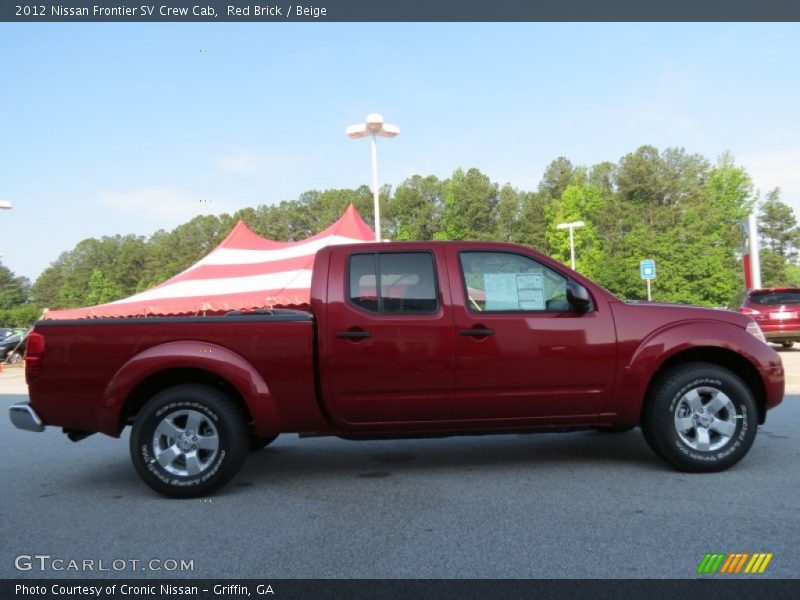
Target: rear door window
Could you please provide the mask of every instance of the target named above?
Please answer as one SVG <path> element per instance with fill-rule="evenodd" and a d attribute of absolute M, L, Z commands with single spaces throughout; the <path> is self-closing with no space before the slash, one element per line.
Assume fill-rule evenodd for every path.
<path fill-rule="evenodd" d="M 380 314 L 420 314 L 437 312 L 439 308 L 438 293 L 433 256 L 427 252 L 399 252 L 395 253 L 376 253 L 351 255 L 349 262 L 349 299 L 352 304 L 368 311 Z"/>

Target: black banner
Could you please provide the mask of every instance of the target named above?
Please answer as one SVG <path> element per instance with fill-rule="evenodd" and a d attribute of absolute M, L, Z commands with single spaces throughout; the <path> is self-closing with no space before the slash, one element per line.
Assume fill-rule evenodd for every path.
<path fill-rule="evenodd" d="M 514 600 L 583 599 L 622 599 L 641 600 L 644 596 L 650 600 L 662 598 L 736 598 L 780 600 L 800 598 L 800 580 L 762 580 L 749 578 L 707 578 L 691 580 L 286 580 L 282 579 L 244 580 L 76 580 L 3 580 L 0 589 L 1 598 L 35 598 L 47 600 L 130 599 L 180 598 L 198 600 L 217 598 L 253 598 L 291 600 L 444 600 L 450 599 L 467 600 L 508 599 Z"/>
<path fill-rule="evenodd" d="M 289 22 L 297 21 L 330 22 L 435 22 L 570 21 L 800 21 L 800 2 L 789 0 L 571 0 L 567 2 L 552 0 L 313 0 L 299 3 L 295 0 L 208 0 L 204 2 L 181 0 L 165 0 L 149 3 L 145 0 L 42 0 L 26 2 L 12 0 L 0 3 L 0 21 L 25 22 Z"/>

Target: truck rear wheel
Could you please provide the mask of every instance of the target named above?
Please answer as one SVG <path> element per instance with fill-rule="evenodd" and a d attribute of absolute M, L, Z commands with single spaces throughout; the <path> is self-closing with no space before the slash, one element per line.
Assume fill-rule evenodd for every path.
<path fill-rule="evenodd" d="M 708 363 L 688 363 L 665 373 L 656 382 L 646 403 L 641 424 L 645 439 L 656 454 L 678 469 L 689 472 L 712 472 L 724 470 L 739 462 L 748 452 L 755 438 L 757 427 L 757 406 L 750 390 L 739 377 L 727 369 Z"/>
<path fill-rule="evenodd" d="M 160 493 L 170 497 L 187 498 L 205 495 L 222 486 L 234 476 L 241 466 L 248 452 L 249 440 L 246 422 L 238 407 L 221 391 L 204 385 L 188 384 L 165 389 L 149 400 L 139 412 L 134 423 L 130 440 L 131 457 L 136 471 L 146 484 Z"/>

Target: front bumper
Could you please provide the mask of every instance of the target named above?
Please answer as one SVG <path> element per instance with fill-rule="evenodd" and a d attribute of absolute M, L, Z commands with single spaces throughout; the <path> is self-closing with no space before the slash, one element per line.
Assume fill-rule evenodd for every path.
<path fill-rule="evenodd" d="M 40 432 L 44 431 L 45 427 L 38 415 L 28 402 L 24 402 L 12 404 L 9 408 L 9 414 L 11 422 L 18 428 L 29 431 Z"/>

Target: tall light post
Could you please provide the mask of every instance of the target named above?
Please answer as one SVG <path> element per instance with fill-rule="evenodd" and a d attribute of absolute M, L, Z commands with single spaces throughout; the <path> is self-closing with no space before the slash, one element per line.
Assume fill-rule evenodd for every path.
<path fill-rule="evenodd" d="M 569 229 L 570 249 L 571 267 L 574 271 L 576 266 L 575 263 L 574 240 L 574 229 L 584 227 L 584 221 L 574 221 L 576 222 L 562 223 L 557 225 L 557 229 L 560 230 Z"/>
<path fill-rule="evenodd" d="M 376 241 L 381 241 L 381 234 L 379 200 L 377 159 L 377 145 L 376 140 L 377 136 L 388 138 L 396 137 L 400 132 L 399 127 L 385 123 L 382 115 L 376 113 L 372 113 L 367 116 L 365 123 L 356 124 L 347 127 L 345 134 L 352 139 L 358 139 L 369 136 L 371 137 L 372 170 L 373 180 L 373 192 L 375 223 L 375 229 Z"/>
<path fill-rule="evenodd" d="M 749 255 L 750 269 L 750 282 L 753 289 L 761 288 L 762 283 L 761 278 L 760 251 L 759 247 L 758 224 L 756 214 L 750 214 L 748 217 Z"/>

